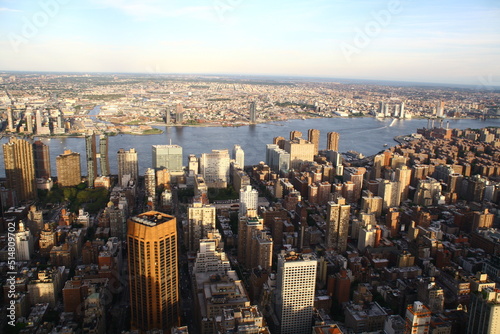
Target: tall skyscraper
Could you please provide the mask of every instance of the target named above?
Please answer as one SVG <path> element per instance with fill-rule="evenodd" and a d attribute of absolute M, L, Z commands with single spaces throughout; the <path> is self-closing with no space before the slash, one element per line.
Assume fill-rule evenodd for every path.
<path fill-rule="evenodd" d="M 314 144 L 314 149 L 315 153 L 313 154 L 317 155 L 318 153 L 320 137 L 320 130 L 314 129 L 309 129 L 308 132 L 308 141 Z"/>
<path fill-rule="evenodd" d="M 41 111 L 42 110 L 38 109 L 35 114 L 36 130 L 37 135 L 38 134 L 42 134 L 42 118 Z"/>
<path fill-rule="evenodd" d="M 361 197 L 361 193 L 363 185 L 363 178 L 366 171 L 367 170 L 363 167 L 348 167 L 344 168 L 344 181 L 350 181 L 354 183 L 354 202 L 358 202 Z"/>
<path fill-rule="evenodd" d="M 34 251 L 34 239 L 30 231 L 25 227 L 23 222 L 20 222 L 18 229 L 19 230 L 14 233 L 15 237 L 15 250 L 16 248 L 15 256 L 16 260 L 21 261 L 29 261 Z"/>
<path fill-rule="evenodd" d="M 12 137 L 8 143 L 3 144 L 4 158 L 5 173 L 7 181 L 6 184 L 7 188 L 15 190 L 17 199 L 21 201 L 36 199 L 35 174 L 33 148 L 32 144 L 25 140 Z"/>
<path fill-rule="evenodd" d="M 7 109 L 7 119 L 8 125 L 7 123 L 8 129 L 8 131 L 14 131 L 14 118 L 13 114 L 12 107 L 8 106 Z"/>
<path fill-rule="evenodd" d="M 500 290 L 490 287 L 488 287 L 483 289 L 481 293 L 475 293 L 471 294 L 471 301 L 469 310 L 469 319 L 467 331 L 467 334 L 498 333 L 500 332 Z"/>
<path fill-rule="evenodd" d="M 280 148 L 277 144 L 266 144 L 266 163 L 276 174 L 281 172 L 286 173 L 290 170 L 290 154 L 284 150 Z"/>
<path fill-rule="evenodd" d="M 129 254 L 128 258 L 131 314 L 131 329 L 139 329 L 143 331 L 158 329 L 169 329 L 173 326 L 179 326 L 179 307 L 178 274 L 177 233 L 176 218 L 156 211 L 151 211 L 129 218 L 127 224 L 127 242 Z"/>
<path fill-rule="evenodd" d="M 317 261 L 313 254 L 301 254 L 293 252 L 278 254 L 277 281 L 275 300 L 275 312 L 280 324 L 280 334 L 307 334 L 311 333 L 316 277 Z"/>
<path fill-rule="evenodd" d="M 168 126 L 171 122 L 171 112 L 170 107 L 167 107 L 165 110 L 165 122 Z"/>
<path fill-rule="evenodd" d="M 329 150 L 338 151 L 339 139 L 340 136 L 339 133 L 335 132 L 330 132 L 328 133 L 327 134 L 327 150 Z"/>
<path fill-rule="evenodd" d="M 183 107 L 181 103 L 178 103 L 176 107 L 176 112 L 175 116 L 176 124 L 182 124 L 183 122 L 183 117 L 184 112 Z"/>
<path fill-rule="evenodd" d="M 247 215 L 247 211 L 250 210 L 257 210 L 258 202 L 258 191 L 252 188 L 252 186 L 248 185 L 244 187 L 243 186 L 240 190 L 239 211 L 239 216 L 242 216 Z"/>
<path fill-rule="evenodd" d="M 128 180 L 134 180 L 136 183 L 138 179 L 138 158 L 136 150 L 132 148 L 126 152 L 124 149 L 120 149 L 117 154 L 118 160 L 118 179 L 119 185 L 123 187 L 127 186 Z M 127 174 L 130 177 L 126 177 Z"/>
<path fill-rule="evenodd" d="M 183 170 L 182 161 L 183 163 L 183 150 L 181 146 L 177 145 L 152 145 L 153 164 L 153 168 L 157 169 L 166 168 L 171 172 L 178 172 Z"/>
<path fill-rule="evenodd" d="M 147 197 L 151 197 L 153 208 L 156 201 L 156 179 L 155 170 L 151 168 L 148 168 L 145 173 L 144 175 L 145 191 L 145 196 Z"/>
<path fill-rule="evenodd" d="M 392 207 L 396 207 L 400 205 L 400 195 L 401 195 L 399 182 L 392 182 L 388 180 L 383 180 L 379 183 L 378 192 L 378 196 L 382 197 L 383 201 L 383 205 L 382 209 L 385 211 Z"/>
<path fill-rule="evenodd" d="M 327 248 L 336 248 L 340 253 L 346 251 L 350 216 L 350 205 L 345 205 L 345 198 L 339 197 L 336 202 L 327 202 L 327 222 L 325 240 Z"/>
<path fill-rule="evenodd" d="M 302 138 L 302 132 L 298 131 L 294 131 L 296 130 L 290 132 L 290 140 L 293 140 L 297 138 Z"/>
<path fill-rule="evenodd" d="M 33 133 L 33 114 L 31 106 L 26 109 L 25 115 L 26 125 L 26 131 L 31 134 Z"/>
<path fill-rule="evenodd" d="M 38 140 L 33 143 L 33 148 L 35 168 L 35 174 L 37 178 L 44 178 L 49 179 L 51 176 L 51 171 L 50 160 L 49 147 L 39 140 Z"/>
<path fill-rule="evenodd" d="M 399 189 L 400 195 L 400 201 L 402 202 L 408 199 L 409 188 L 411 181 L 411 176 L 412 170 L 410 169 L 406 166 L 402 166 L 401 168 L 397 168 L 396 171 L 396 182 L 399 182 L 400 190 Z"/>
<path fill-rule="evenodd" d="M 212 150 L 212 153 L 204 153 L 202 154 L 199 162 L 200 166 L 200 174 L 202 174 L 209 187 L 226 187 L 227 182 L 229 181 L 230 165 L 230 161 L 229 154 L 228 150 Z"/>
<path fill-rule="evenodd" d="M 97 162 L 96 143 L 95 134 L 91 133 L 93 134 L 85 136 L 86 150 L 87 175 L 87 180 L 89 188 L 94 186 L 94 182 L 97 176 Z"/>
<path fill-rule="evenodd" d="M 56 157 L 56 165 L 58 181 L 59 185 L 63 186 L 74 186 L 80 184 L 81 180 L 80 154 L 67 149 L 64 153 Z"/>
<path fill-rule="evenodd" d="M 273 138 L 273 144 L 278 145 L 278 146 L 280 149 L 284 149 L 284 147 L 286 140 L 285 138 L 281 136 L 278 136 Z"/>
<path fill-rule="evenodd" d="M 244 168 L 245 156 L 244 152 L 240 145 L 234 145 L 233 150 L 233 158 L 235 161 L 240 167 L 240 168 Z"/>
<path fill-rule="evenodd" d="M 100 164 L 101 174 L 102 176 L 106 176 L 110 175 L 109 159 L 108 148 L 108 137 L 104 135 L 101 135 L 99 141 L 99 146 Z"/>
<path fill-rule="evenodd" d="M 290 168 L 295 169 L 299 169 L 304 162 L 310 162 L 314 161 L 314 144 L 308 141 L 301 138 L 297 138 L 285 142 L 285 149 L 290 155 Z"/>
<path fill-rule="evenodd" d="M 256 104 L 255 102 L 251 102 L 250 104 L 249 111 L 249 115 L 250 123 L 255 124 L 256 122 Z"/>

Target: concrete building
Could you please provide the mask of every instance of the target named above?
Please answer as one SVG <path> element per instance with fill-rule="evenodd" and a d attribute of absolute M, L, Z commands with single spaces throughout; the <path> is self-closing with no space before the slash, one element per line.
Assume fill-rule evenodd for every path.
<path fill-rule="evenodd" d="M 429 308 L 419 301 L 415 301 L 413 304 L 408 306 L 406 311 L 405 322 L 405 333 L 420 334 L 425 334 L 429 333 L 431 318 L 431 312 Z"/>
<path fill-rule="evenodd" d="M 81 183 L 81 175 L 80 158 L 80 154 L 69 150 L 65 150 L 64 153 L 56 157 L 57 180 L 60 185 L 64 187 L 69 186 L 75 186 Z"/>
<path fill-rule="evenodd" d="M 345 201 L 342 197 L 338 197 L 336 202 L 327 202 L 327 217 L 325 239 L 326 248 L 334 248 L 343 253 L 347 248 L 347 243 L 350 213 L 350 205 L 345 205 Z"/>
<path fill-rule="evenodd" d="M 320 131 L 316 129 L 309 129 L 308 132 L 308 141 L 314 144 L 314 154 L 316 155 L 318 154 L 320 137 Z"/>
<path fill-rule="evenodd" d="M 129 181 L 132 180 L 136 183 L 138 179 L 138 158 L 137 151 L 133 148 L 129 149 L 131 150 L 125 151 L 124 149 L 120 149 L 117 154 L 118 166 L 118 182 L 121 187 L 126 187 Z"/>
<path fill-rule="evenodd" d="M 271 168 L 273 172 L 278 173 L 288 173 L 290 166 L 290 154 L 286 151 L 282 149 L 276 144 L 267 144 L 266 147 L 266 164 Z"/>
<path fill-rule="evenodd" d="M 15 232 L 15 257 L 17 261 L 29 261 L 34 251 L 34 239 L 29 229 L 25 228 L 24 223 L 20 222 L 18 227 L 18 231 Z"/>
<path fill-rule="evenodd" d="M 215 206 L 211 205 L 205 205 L 200 202 L 195 202 L 188 207 L 188 235 L 187 246 L 190 251 L 197 251 L 199 248 L 199 244 L 201 239 L 206 239 L 208 235 L 208 232 L 212 231 L 216 229 L 216 210 Z"/>
<path fill-rule="evenodd" d="M 32 200 L 36 198 L 35 174 L 35 170 L 33 150 L 33 146 L 28 141 L 16 138 L 17 137 L 11 137 L 8 143 L 3 144 L 4 163 L 6 179 L 6 187 L 9 189 L 15 190 L 18 201 Z"/>
<path fill-rule="evenodd" d="M 156 169 L 167 168 L 171 172 L 181 172 L 183 169 L 182 163 L 183 161 L 183 150 L 181 146 L 177 145 L 153 145 L 152 148 L 153 165 L 152 167 Z"/>
<path fill-rule="evenodd" d="M 311 254 L 303 254 L 292 252 L 284 252 L 278 255 L 277 276 L 275 299 L 275 313 L 278 319 L 280 327 L 279 333 L 284 334 L 307 334 L 311 333 L 316 280 L 317 259 Z"/>
<path fill-rule="evenodd" d="M 105 135 L 101 135 L 99 139 L 99 155 L 101 176 L 107 176 L 111 174 L 109 164 L 109 160 L 108 137 Z"/>
<path fill-rule="evenodd" d="M 244 187 L 243 186 L 240 190 L 239 207 L 239 216 L 243 216 L 247 215 L 247 211 L 250 210 L 257 210 L 258 206 L 258 195 L 259 195 L 257 190 L 252 188 L 252 186 L 248 185 Z"/>
<path fill-rule="evenodd" d="M 245 166 L 245 155 L 244 151 L 241 147 L 240 145 L 234 145 L 232 155 L 232 157 L 235 161 L 238 166 L 243 169 Z"/>
<path fill-rule="evenodd" d="M 47 179 L 51 178 L 51 168 L 50 159 L 49 146 L 44 144 L 41 140 L 38 140 L 33 143 L 33 152 L 34 156 L 35 172 L 36 178 L 43 178 Z"/>
<path fill-rule="evenodd" d="M 202 174 L 209 188 L 225 188 L 229 182 L 230 170 L 230 158 L 228 150 L 212 150 L 211 153 L 202 153 L 199 163 L 200 163 L 200 174 Z"/>
<path fill-rule="evenodd" d="M 285 142 L 285 151 L 290 154 L 290 168 L 293 169 L 299 170 L 301 165 L 306 162 L 310 162 L 314 161 L 315 148 L 314 144 L 304 139 L 300 138 L 296 138 Z"/>
<path fill-rule="evenodd" d="M 177 233 L 176 218 L 156 211 L 149 211 L 128 219 L 127 242 L 129 254 L 128 260 L 129 274 L 131 317 L 131 329 L 147 330 L 168 328 L 179 325 L 179 294 L 177 239 Z"/>
<path fill-rule="evenodd" d="M 339 133 L 335 132 L 331 132 L 327 133 L 327 150 L 330 150 L 338 152 L 339 144 L 339 137 L 340 137 Z"/>
<path fill-rule="evenodd" d="M 486 287 L 481 293 L 473 293 L 471 296 L 471 301 L 469 309 L 469 319 L 467 331 L 468 334 L 491 333 L 491 334 L 500 332 L 500 291 L 494 288 Z"/>

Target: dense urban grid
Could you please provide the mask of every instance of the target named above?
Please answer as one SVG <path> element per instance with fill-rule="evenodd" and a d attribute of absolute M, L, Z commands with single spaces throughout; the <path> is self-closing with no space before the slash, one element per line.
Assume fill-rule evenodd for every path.
<path fill-rule="evenodd" d="M 0 76 L 1 135 L 10 138 L 2 147 L 6 178 L 1 180 L 0 266 L 2 287 L 1 332 L 66 334 L 75 333 L 412 333 L 500 333 L 500 162 L 500 128 L 449 129 L 439 119 L 467 117 L 498 118 L 500 93 L 488 90 L 261 79 L 235 79 L 224 77 L 54 74 L 12 74 Z M 342 137 L 336 132 L 323 133 L 316 129 L 277 134 L 259 165 L 245 165 L 245 151 L 237 144 L 232 150 L 208 147 L 202 155 L 189 154 L 180 145 L 156 143 L 151 144 L 152 165 L 140 176 L 136 148 L 126 147 L 110 153 L 108 137 L 119 133 L 150 134 L 160 131 L 158 126 L 236 126 L 297 118 L 362 116 L 400 118 L 430 117 L 429 126 L 397 139 L 400 143 L 368 158 L 338 151 Z M 55 158 L 57 175 L 52 175 L 49 147 L 38 138 L 48 136 L 84 136 L 85 156 L 67 149 Z M 117 161 L 118 175 L 112 175 L 109 166 L 112 159 Z M 320 147 L 320 137 L 326 138 L 326 147 Z"/>

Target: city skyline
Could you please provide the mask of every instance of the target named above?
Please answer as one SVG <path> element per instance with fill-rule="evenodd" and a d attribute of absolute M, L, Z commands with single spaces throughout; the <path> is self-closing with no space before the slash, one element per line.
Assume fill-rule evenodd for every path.
<path fill-rule="evenodd" d="M 114 72 L 159 74 L 166 73 L 189 73 L 293 76 L 422 82 L 477 85 L 485 87 L 500 86 L 500 66 L 495 61 L 500 51 L 500 4 L 486 0 L 472 4 L 464 1 L 453 2 L 371 1 L 343 1 L 282 2 L 265 3 L 261 1 L 194 1 L 188 5 L 177 1 L 161 2 L 154 0 L 143 2 L 132 0 L 85 1 L 81 2 L 50 0 L 43 2 L 17 3 L 0 0 L 0 46 L 0 71 Z"/>

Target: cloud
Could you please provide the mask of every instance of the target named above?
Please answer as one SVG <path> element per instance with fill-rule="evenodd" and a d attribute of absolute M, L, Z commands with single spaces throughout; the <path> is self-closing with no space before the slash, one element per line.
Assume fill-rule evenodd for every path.
<path fill-rule="evenodd" d="M 0 7 L 0 12 L 22 12 L 21 10 L 13 9 L 10 8 Z"/>

